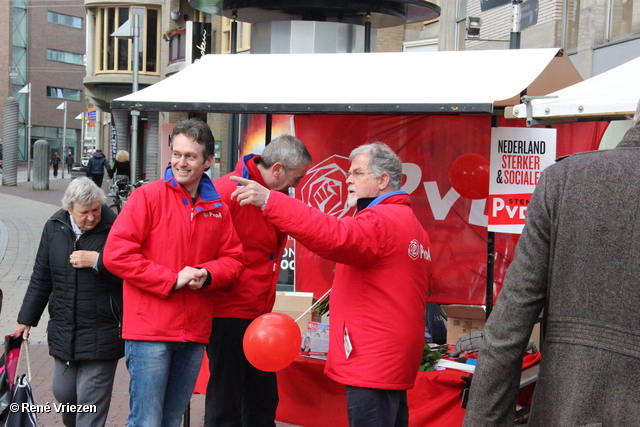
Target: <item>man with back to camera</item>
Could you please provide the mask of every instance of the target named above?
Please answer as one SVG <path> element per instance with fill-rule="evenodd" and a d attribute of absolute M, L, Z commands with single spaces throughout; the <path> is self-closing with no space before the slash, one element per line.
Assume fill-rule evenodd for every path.
<path fill-rule="evenodd" d="M 92 179 L 96 184 L 100 189 L 104 178 L 104 168 L 107 172 L 111 178 L 112 173 L 111 169 L 106 158 L 103 153 L 101 149 L 97 149 L 95 153 L 91 156 L 88 162 L 86 169 L 86 175 Z"/>
<path fill-rule="evenodd" d="M 640 271 L 640 192 L 640 102 L 631 127 L 615 149 L 579 153 L 566 157 L 544 170 L 528 206 L 525 226 L 494 309 L 484 329 L 484 348 L 480 351 L 470 390 L 464 426 L 513 426 L 523 354 L 536 320 L 544 308 L 546 323 L 540 369 L 528 426 L 636 426 L 640 417 L 640 398 L 636 389 L 640 379 L 640 319 L 638 312 L 640 293 L 638 278 Z"/>
<path fill-rule="evenodd" d="M 246 269 L 236 281 L 228 292 L 218 292 L 214 304 L 214 316 L 210 342 L 207 348 L 210 361 L 210 378 L 207 388 L 205 410 L 205 427 L 237 426 L 254 427 L 274 426 L 278 395 L 275 372 L 260 371 L 249 363 L 244 354 L 242 343 L 246 329 L 255 318 L 272 310 L 275 300 L 275 292 L 280 269 L 280 259 L 288 237 L 261 215 L 260 209 L 255 207 L 242 207 L 230 196 L 238 186 L 229 177 L 236 176 L 251 179 L 272 190 L 287 194 L 290 187 L 296 187 L 313 160 L 300 139 L 290 135 L 281 135 L 267 144 L 261 155 L 250 154 L 243 157 L 238 163 L 235 171 L 216 180 L 214 184 L 224 202 L 228 205 L 239 237 L 243 245 Z"/>
<path fill-rule="evenodd" d="M 329 352 L 324 372 L 332 379 L 346 386 L 347 411 L 350 427 L 408 426 L 408 411 L 406 390 L 413 387 L 424 349 L 425 311 L 431 267 L 430 242 L 428 235 L 412 211 L 408 194 L 400 190 L 402 177 L 402 162 L 386 144 L 374 143 L 355 148 L 350 155 L 351 164 L 347 177 L 350 205 L 359 207 L 355 217 L 337 218 L 323 213 L 300 201 L 268 189 L 253 181 L 236 177 L 229 178 L 241 185 L 232 195 L 242 207 L 249 204 L 263 208 L 263 215 L 275 225 L 321 257 L 337 262 L 331 294 L 331 320 Z"/>
<path fill-rule="evenodd" d="M 122 335 L 125 340 L 125 358 L 130 377 L 130 402 L 129 427 L 178 427 L 192 395 L 202 362 L 205 347 L 211 334 L 212 308 L 216 290 L 228 289 L 244 269 L 241 243 L 236 234 L 228 208 L 222 201 L 205 171 L 211 166 L 214 154 L 214 138 L 208 125 L 198 118 L 179 121 L 171 136 L 171 163 L 165 172 L 164 178 L 138 188 L 131 194 L 126 207 L 119 215 L 109 235 L 104 253 L 104 264 L 111 272 L 124 279 L 124 314 Z"/>
<path fill-rule="evenodd" d="M 72 169 L 74 162 L 74 157 L 72 153 L 69 153 L 66 158 L 65 161 L 66 167 L 67 165 L 67 171 L 70 178 L 71 176 Z"/>

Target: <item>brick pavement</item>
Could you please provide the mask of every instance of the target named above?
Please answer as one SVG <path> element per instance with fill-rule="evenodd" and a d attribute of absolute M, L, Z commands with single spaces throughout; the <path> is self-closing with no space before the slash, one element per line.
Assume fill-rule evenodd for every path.
<path fill-rule="evenodd" d="M 30 277 L 43 226 L 49 217 L 60 208 L 60 201 L 70 180 L 67 174 L 64 179 L 54 179 L 50 173 L 49 190 L 33 190 L 33 181 L 26 181 L 26 168 L 18 167 L 17 186 L 4 186 L 0 180 L 0 287 L 4 295 L 2 309 L 0 316 L 0 337 L 15 332 L 16 320 Z M 53 360 L 48 354 L 48 347 L 46 343 L 46 326 L 48 322 L 48 315 L 45 309 L 39 325 L 31 329 L 30 354 L 32 377 L 31 382 L 37 404 L 54 403 L 54 399 L 51 390 L 51 383 Z M 107 422 L 108 427 L 125 427 L 128 414 L 128 390 L 129 376 L 122 358 L 118 366 L 110 410 Z M 202 426 L 204 414 L 204 395 L 194 395 L 191 400 L 191 427 Z M 41 427 L 62 426 L 61 417 L 56 413 L 38 415 L 38 423 Z M 26 359 L 22 353 L 20 371 L 26 372 Z M 277 427 L 295 427 L 288 424 L 277 422 Z M 105 179 L 102 190 L 107 190 L 108 183 Z"/>

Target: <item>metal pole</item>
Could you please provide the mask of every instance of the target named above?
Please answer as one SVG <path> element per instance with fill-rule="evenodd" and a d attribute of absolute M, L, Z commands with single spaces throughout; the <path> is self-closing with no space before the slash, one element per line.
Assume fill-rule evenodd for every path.
<path fill-rule="evenodd" d="M 64 107 L 63 112 L 64 110 L 63 129 L 62 150 L 64 156 L 64 152 L 66 145 L 66 138 L 67 118 L 67 101 L 64 101 Z M 61 168 L 62 170 L 62 174 L 61 176 L 63 180 L 64 178 L 64 170 L 65 166 Z"/>
<path fill-rule="evenodd" d="M 512 27 L 510 35 L 510 49 L 520 49 L 520 43 L 521 33 L 520 29 L 521 25 L 521 10 L 522 0 L 512 0 Z"/>
<path fill-rule="evenodd" d="M 234 12 L 232 18 L 233 20 L 231 24 L 231 32 L 230 37 L 231 35 L 230 53 L 232 54 L 236 54 L 237 52 L 237 17 L 235 11 Z"/>
<path fill-rule="evenodd" d="M 371 15 L 367 12 L 364 28 L 365 31 L 364 36 L 364 52 L 366 53 L 370 53 L 371 51 Z"/>
<path fill-rule="evenodd" d="M 228 147 L 228 162 L 227 169 L 229 172 L 234 170 L 238 159 L 239 122 L 240 116 L 239 114 L 231 114 L 229 117 L 229 125 L 228 136 L 229 140 Z M 230 50 L 230 54 L 237 54 L 237 11 L 233 9 L 230 38 L 231 36 Z"/>
<path fill-rule="evenodd" d="M 31 173 L 31 145 L 30 143 L 31 135 L 31 84 L 30 82 L 28 85 L 28 117 L 27 115 L 28 120 L 26 136 L 27 161 L 27 181 L 30 181 Z"/>
<path fill-rule="evenodd" d="M 138 91 L 139 56 L 139 17 L 137 14 L 133 14 L 133 68 L 132 91 L 134 93 Z M 137 182 L 137 149 L 138 123 L 139 111 L 133 110 L 131 112 L 132 131 L 131 140 L 131 174 L 132 182 Z"/>
<path fill-rule="evenodd" d="M 265 132 L 265 146 L 269 144 L 272 138 L 272 115 L 273 114 L 269 113 L 266 115 Z"/>
<path fill-rule="evenodd" d="M 81 114 L 82 118 L 81 119 L 81 139 L 79 144 L 76 144 L 76 152 L 74 157 L 77 159 L 78 153 L 79 150 L 82 153 L 84 147 L 85 131 L 85 114 L 84 110 Z M 79 158 L 83 157 L 81 156 L 81 154 Z"/>
<path fill-rule="evenodd" d="M 488 231 L 487 242 L 487 267 L 486 284 L 485 303 L 486 319 L 488 319 L 492 311 L 494 303 L 493 297 L 494 291 L 494 280 L 495 258 L 495 233 L 491 231 Z M 492 115 L 491 120 L 491 124 L 492 128 L 498 127 L 497 115 Z"/>

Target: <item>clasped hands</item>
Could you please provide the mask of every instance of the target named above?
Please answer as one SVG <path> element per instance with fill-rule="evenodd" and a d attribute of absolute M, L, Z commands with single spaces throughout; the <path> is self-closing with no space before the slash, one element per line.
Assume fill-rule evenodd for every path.
<path fill-rule="evenodd" d="M 203 268 L 195 268 L 186 266 L 178 273 L 178 277 L 173 289 L 177 290 L 185 286 L 195 290 L 201 289 L 204 285 L 208 277 L 208 271 Z"/>

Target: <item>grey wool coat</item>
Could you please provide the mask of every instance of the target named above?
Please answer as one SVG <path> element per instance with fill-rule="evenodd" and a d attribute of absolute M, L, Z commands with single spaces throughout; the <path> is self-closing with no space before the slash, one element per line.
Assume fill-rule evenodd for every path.
<path fill-rule="evenodd" d="M 522 359 L 534 323 L 546 305 L 548 318 L 539 376 L 528 426 L 625 426 L 640 425 L 640 241 L 640 123 L 629 130 L 616 149 L 575 154 L 547 168 L 542 174 L 527 211 L 527 221 L 495 307 L 485 327 L 485 341 L 472 382 L 464 426 L 513 426 Z"/>

